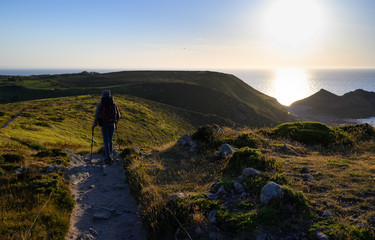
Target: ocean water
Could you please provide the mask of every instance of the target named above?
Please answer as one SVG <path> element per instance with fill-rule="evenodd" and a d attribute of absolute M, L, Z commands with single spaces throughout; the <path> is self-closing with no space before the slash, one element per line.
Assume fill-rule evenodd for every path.
<path fill-rule="evenodd" d="M 358 89 L 362 89 L 368 91 L 375 91 L 375 69 L 278 69 L 276 70 L 226 70 L 227 73 L 231 73 L 238 77 L 252 87 L 263 93 L 276 98 L 280 103 L 287 106 L 296 101 L 310 96 L 322 89 L 324 89 L 340 96 L 344 94 Z"/>

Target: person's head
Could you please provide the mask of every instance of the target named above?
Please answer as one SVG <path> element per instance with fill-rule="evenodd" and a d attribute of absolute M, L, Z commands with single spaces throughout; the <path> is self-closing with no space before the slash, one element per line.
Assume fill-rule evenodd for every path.
<path fill-rule="evenodd" d="M 108 100 L 112 98 L 110 90 L 103 90 L 102 95 L 102 102 L 104 100 Z"/>

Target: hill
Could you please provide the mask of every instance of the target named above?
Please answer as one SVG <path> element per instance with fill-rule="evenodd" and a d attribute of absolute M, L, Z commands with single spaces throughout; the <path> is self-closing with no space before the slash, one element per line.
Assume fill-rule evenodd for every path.
<path fill-rule="evenodd" d="M 320 91 L 307 98 L 294 102 L 289 108 L 290 112 L 304 118 L 316 120 L 324 122 L 324 119 L 352 119 L 367 118 L 375 116 L 375 92 L 370 92 L 360 89 L 347 93 L 342 96 L 338 96 L 323 89 L 320 90 Z"/>
<path fill-rule="evenodd" d="M 125 71 L 104 74 L 83 72 L 76 74 L 46 75 L 38 75 L 25 77 L 17 76 L 0 76 L 0 89 L 1 95 L 0 102 L 10 102 L 42 98 L 89 94 L 96 94 L 102 90 L 108 88 L 114 93 L 131 95 L 163 103 L 203 114 L 214 114 L 244 126 L 256 127 L 273 125 L 287 121 L 289 116 L 284 108 L 274 99 L 252 88 L 233 75 L 215 72 L 203 71 Z"/>
<path fill-rule="evenodd" d="M 74 205 L 74 201 L 64 178 L 64 168 L 68 167 L 69 157 L 63 149 L 69 149 L 84 155 L 90 153 L 90 146 L 93 139 L 93 152 L 101 152 L 102 140 L 100 128 L 96 128 L 92 135 L 91 127 L 96 107 L 100 99 L 98 95 L 85 95 L 57 98 L 51 98 L 4 104 L 0 104 L 0 127 L 12 120 L 6 127 L 0 129 L 0 206 L 2 213 L 0 219 L 0 239 L 63 239 L 68 229 L 71 211 Z M 135 146 L 145 149 L 160 146 L 176 139 L 181 135 L 191 132 L 200 125 L 216 123 L 226 125 L 233 125 L 234 123 L 213 115 L 206 115 L 147 100 L 125 95 L 114 95 L 116 101 L 122 114 L 114 139 L 114 148 L 118 150 L 125 147 Z M 46 171 L 50 167 L 56 171 Z M 39 215 L 39 221 L 33 222 Z"/>

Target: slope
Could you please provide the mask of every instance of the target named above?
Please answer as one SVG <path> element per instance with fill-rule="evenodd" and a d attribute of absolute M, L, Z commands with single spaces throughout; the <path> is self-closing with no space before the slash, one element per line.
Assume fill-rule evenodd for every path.
<path fill-rule="evenodd" d="M 141 97 L 198 112 L 206 114 L 215 114 L 240 124 L 254 127 L 280 123 L 288 120 L 288 115 L 285 109 L 274 99 L 252 88 L 236 77 L 228 74 L 205 71 L 128 71 L 102 74 L 84 72 L 77 74 L 47 75 L 23 77 L 0 76 L 0 92 L 4 93 L 0 101 L 7 102 L 39 98 L 42 96 L 53 97 L 73 95 L 92 94 L 109 87 L 113 92 L 126 94 Z M 221 99 L 220 103 L 202 107 L 203 103 L 210 102 L 214 103 L 217 99 Z M 35 90 L 36 94 L 31 93 Z"/>
<path fill-rule="evenodd" d="M 290 108 L 291 111 L 296 113 L 303 114 L 303 110 L 305 110 L 305 114 L 309 113 L 315 115 L 323 115 L 335 117 L 340 118 L 366 118 L 370 117 L 375 116 L 375 92 L 370 92 L 360 89 L 347 93 L 342 96 L 338 96 L 323 89 L 320 90 L 320 91 L 307 98 L 301 100 L 293 103 Z"/>

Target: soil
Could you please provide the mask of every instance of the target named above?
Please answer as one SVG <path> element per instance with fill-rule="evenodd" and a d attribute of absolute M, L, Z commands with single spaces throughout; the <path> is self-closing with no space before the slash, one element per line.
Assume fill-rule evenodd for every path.
<path fill-rule="evenodd" d="M 138 210 L 135 199 L 131 195 L 129 191 L 129 185 L 125 183 L 125 175 L 122 159 L 115 154 L 116 160 L 111 166 L 104 165 L 104 155 L 93 155 L 90 162 L 90 156 L 80 156 L 70 152 L 71 156 L 71 160 L 67 177 L 70 182 L 70 189 L 77 203 L 72 213 L 69 232 L 66 239 L 83 240 L 89 240 L 93 239 L 104 240 L 120 240 L 129 239 L 141 240 L 146 239 L 145 231 L 142 225 L 141 220 L 137 214 Z"/>

